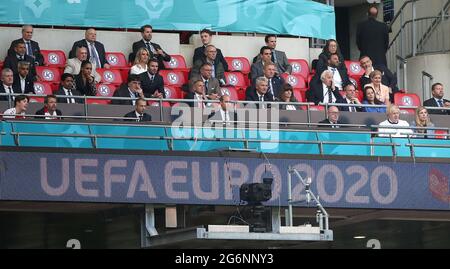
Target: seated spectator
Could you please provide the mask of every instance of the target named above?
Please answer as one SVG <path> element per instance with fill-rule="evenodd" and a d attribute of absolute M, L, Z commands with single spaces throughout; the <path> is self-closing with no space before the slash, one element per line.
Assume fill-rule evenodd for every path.
<path fill-rule="evenodd" d="M 218 100 L 220 96 L 220 83 L 218 79 L 213 77 L 212 76 L 213 66 L 209 63 L 205 63 L 201 66 L 200 70 L 200 74 L 198 75 L 193 75 L 190 80 L 189 85 L 190 92 L 191 91 L 193 91 L 193 85 L 195 81 L 202 80 L 205 86 L 205 93 L 208 97 L 208 99 L 214 100 Z"/>
<path fill-rule="evenodd" d="M 14 80 L 13 84 L 16 89 L 20 89 L 19 93 L 26 94 L 34 94 L 34 84 L 33 79 L 29 72 L 30 65 L 29 63 L 24 61 L 20 61 L 18 64 L 18 73 L 14 75 Z"/>
<path fill-rule="evenodd" d="M 232 104 L 230 101 L 230 96 L 228 95 L 223 95 L 219 97 L 220 102 L 220 106 L 218 110 L 212 112 L 208 118 L 208 120 L 212 121 L 216 124 L 214 121 L 221 122 L 222 122 L 223 126 L 228 126 L 235 125 L 237 120 L 237 114 L 233 109 Z"/>
<path fill-rule="evenodd" d="M 14 53 L 7 56 L 4 61 L 4 68 L 8 68 L 12 70 L 14 74 L 18 74 L 18 63 L 22 61 L 30 63 L 29 64 L 29 68 L 30 68 L 29 72 L 32 79 L 34 82 L 36 79 L 36 75 L 35 62 L 34 58 L 26 54 L 26 48 L 25 44 L 26 43 L 21 40 L 20 40 L 16 42 L 14 49 Z"/>
<path fill-rule="evenodd" d="M 433 97 L 429 99 L 424 101 L 423 104 L 426 107 L 437 107 L 450 108 L 450 101 L 446 99 L 442 98 L 444 97 L 444 89 L 443 84 L 439 83 L 434 83 L 432 86 L 432 93 Z M 450 110 L 438 110 L 430 109 L 429 113 L 432 114 L 450 115 Z"/>
<path fill-rule="evenodd" d="M 205 86 L 203 80 L 198 80 L 193 83 L 193 90 L 186 95 L 184 99 L 192 99 L 196 101 L 194 102 L 190 102 L 187 104 L 191 107 L 204 108 L 206 107 L 205 101 L 208 99 L 207 98 L 205 94 Z"/>
<path fill-rule="evenodd" d="M 155 59 L 150 59 L 148 63 L 148 67 L 146 72 L 140 74 L 139 77 L 141 82 L 141 86 L 144 92 L 144 96 L 147 98 L 165 98 L 164 81 L 162 76 L 158 74 L 158 61 Z"/>
<path fill-rule="evenodd" d="M 369 56 L 362 56 L 359 61 L 361 66 L 365 71 L 365 73 L 360 79 L 360 85 L 364 85 L 372 83 L 371 82 L 370 75 L 373 71 L 378 70 L 380 71 L 382 75 L 381 80 L 381 84 L 385 85 L 392 89 L 392 93 L 394 94 L 398 92 L 399 92 L 399 90 L 397 86 L 397 79 L 387 67 L 383 65 L 372 65 L 372 61 Z M 391 100 L 393 100 L 392 97 Z"/>
<path fill-rule="evenodd" d="M 31 40 L 33 35 L 33 27 L 30 25 L 24 25 L 22 28 L 22 38 L 12 41 L 12 42 L 9 49 L 8 50 L 8 55 L 12 55 L 13 56 L 15 55 L 15 51 L 14 49 L 16 45 L 19 41 L 23 41 L 25 43 L 26 47 L 26 54 L 34 59 L 34 64 L 40 66 L 44 65 L 44 58 L 42 54 L 41 53 L 40 48 L 38 42 Z"/>
<path fill-rule="evenodd" d="M 339 92 L 338 88 L 334 86 L 333 76 L 333 72 L 329 70 L 324 70 L 320 76 L 320 81 L 311 83 L 310 88 L 307 93 L 308 100 L 315 103 L 316 106 L 320 103 L 343 103 L 343 98 Z"/>
<path fill-rule="evenodd" d="M 371 86 L 373 89 L 378 100 L 380 101 L 387 106 L 391 105 L 390 98 L 390 93 L 392 93 L 390 88 L 385 85 L 384 86 L 381 82 L 382 73 L 378 70 L 374 70 L 370 75 L 371 83 L 366 85 L 364 85 L 364 89 L 367 86 Z"/>
<path fill-rule="evenodd" d="M 279 109 L 284 110 L 300 110 L 300 109 L 298 105 L 290 104 L 288 103 L 294 102 L 298 102 L 293 93 L 293 89 L 291 85 L 287 83 L 284 83 L 280 92 L 279 93 L 278 100 L 283 103 L 281 103 Z"/>
<path fill-rule="evenodd" d="M 339 69 L 340 73 L 344 73 L 347 74 L 347 70 L 345 64 L 344 58 L 339 48 L 337 41 L 333 39 L 328 39 L 325 46 L 322 52 L 319 56 L 316 65 L 316 71 L 321 71 L 321 72 L 315 72 L 320 74 L 322 74 L 320 73 L 327 69 L 328 64 L 331 54 L 337 54 L 338 58 L 338 65 L 335 67 Z"/>
<path fill-rule="evenodd" d="M 408 134 L 412 134 L 414 132 L 410 129 L 396 129 L 396 127 L 407 127 L 411 126 L 406 121 L 402 120 L 400 120 L 400 109 L 395 105 L 390 105 L 387 109 L 387 120 L 383 121 L 378 126 L 390 127 L 392 128 L 381 128 L 381 127 L 378 129 L 379 135 L 379 137 L 407 137 Z"/>
<path fill-rule="evenodd" d="M 77 75 L 80 73 L 81 67 L 82 62 L 88 60 L 88 51 L 86 47 L 78 47 L 76 51 L 76 58 L 72 58 L 67 61 L 65 66 L 64 73 L 68 73 L 73 75 Z M 96 67 L 95 63 L 91 62 L 90 62 L 92 66 L 92 74 L 96 83 L 100 83 L 101 79 L 100 75 L 96 72 Z"/>
<path fill-rule="evenodd" d="M 139 75 L 130 74 L 127 80 L 127 84 L 123 84 L 114 92 L 113 97 L 119 97 L 128 98 L 128 100 L 125 99 L 121 100 L 117 99 L 113 99 L 111 103 L 113 104 L 122 105 L 136 105 L 136 100 L 139 98 L 145 98 L 145 96 L 142 88 L 141 87 L 141 83 Z"/>
<path fill-rule="evenodd" d="M 430 127 L 434 127 L 436 126 L 432 123 L 427 110 L 424 106 L 418 106 L 415 112 L 415 120 L 411 122 L 411 127 L 421 127 L 426 128 Z M 421 138 L 435 138 L 434 133 L 435 135 L 435 130 L 429 129 L 416 129 L 415 128 L 414 133 L 420 133 L 424 135 L 417 135 L 414 137 Z"/>
<path fill-rule="evenodd" d="M 346 85 L 345 88 L 345 93 L 346 93 L 345 97 L 338 102 L 338 103 L 347 104 L 361 104 L 357 97 L 356 98 L 356 93 L 357 91 L 355 87 L 351 82 L 350 84 Z M 358 106 L 340 106 L 339 109 L 341 111 L 355 112 L 359 112 L 363 111 L 363 108 Z"/>
<path fill-rule="evenodd" d="M 323 71 L 328 70 L 332 72 L 333 76 L 333 80 L 334 84 L 339 90 L 343 90 L 343 89 L 346 85 L 351 84 L 351 83 L 347 74 L 347 70 L 345 69 L 339 68 L 340 65 L 339 58 L 338 54 L 335 53 L 329 54 L 327 65 L 321 66 L 320 70 L 318 67 L 316 74 L 312 79 L 313 83 L 314 83 L 319 80 L 319 75 L 323 73 Z"/>
<path fill-rule="evenodd" d="M 263 76 L 268 79 L 268 87 L 269 87 L 268 91 L 275 97 L 275 96 L 279 96 L 282 87 L 285 81 L 282 77 L 278 76 L 276 72 L 276 68 L 275 64 L 271 63 L 268 63 L 264 65 L 263 72 Z"/>
<path fill-rule="evenodd" d="M 264 77 L 260 77 L 256 79 L 254 88 L 253 86 L 249 88 L 251 89 L 246 91 L 246 101 L 253 101 L 260 102 L 256 104 L 256 108 L 261 108 L 263 109 L 270 108 L 270 104 L 266 105 L 265 102 L 272 102 L 274 101 L 274 97 L 268 90 L 268 79 Z"/>
<path fill-rule="evenodd" d="M 375 92 L 372 86 L 366 86 L 364 89 L 363 104 L 376 105 L 383 105 L 385 104 L 378 100 L 375 94 Z M 386 113 L 386 107 L 364 107 L 364 111 L 367 112 L 371 112 Z"/>
<path fill-rule="evenodd" d="M 205 50 L 206 46 L 210 45 L 212 40 L 212 35 L 213 33 L 208 29 L 202 29 L 200 33 L 200 37 L 203 45 L 202 46 L 195 49 L 193 59 L 193 63 L 202 58 L 205 54 Z M 220 49 L 216 47 L 217 51 L 217 59 L 221 62 L 223 66 L 225 71 L 228 71 L 228 65 Z"/>
<path fill-rule="evenodd" d="M 258 60 L 251 65 L 250 79 L 250 81 L 251 79 L 253 86 L 256 79 L 264 75 L 264 66 L 268 64 L 275 64 L 271 61 L 271 57 L 272 53 L 270 47 L 266 46 L 263 46 L 260 50 L 260 52 Z"/>
<path fill-rule="evenodd" d="M 24 95 L 19 95 L 15 97 L 14 103 L 15 107 L 13 108 L 7 109 L 4 113 L 3 118 L 6 119 L 24 119 L 27 109 L 29 101 L 28 97 Z"/>
<path fill-rule="evenodd" d="M 283 73 L 291 74 L 292 70 L 292 66 L 288 63 L 288 60 L 285 52 L 277 50 L 276 51 L 277 39 L 276 35 L 270 34 L 265 36 L 265 41 L 266 47 L 268 47 L 271 51 L 271 56 L 270 61 L 274 63 L 276 66 L 276 71 L 279 76 Z M 259 62 L 261 55 L 262 57 L 261 52 L 260 54 L 255 57 L 254 56 L 253 63 Z M 259 77 L 257 76 L 252 78 L 255 79 L 253 78 Z"/>
<path fill-rule="evenodd" d="M 221 85 L 225 85 L 225 76 L 224 74 L 225 70 L 222 64 L 217 57 L 217 50 L 214 45 L 208 45 L 205 49 L 205 55 L 195 62 L 193 67 L 191 70 L 190 78 L 197 76 L 200 74 L 200 70 L 201 66 L 205 63 L 207 63 L 211 64 L 213 70 L 212 71 L 212 77 L 218 79 Z"/>
<path fill-rule="evenodd" d="M 81 96 L 81 93 L 77 90 L 75 88 L 74 81 L 74 77 L 73 75 L 68 73 L 64 73 L 61 77 L 61 83 L 59 89 L 54 94 L 58 96 L 57 101 L 59 103 L 68 103 L 72 104 L 77 103 L 84 103 L 84 100 L 80 98 L 73 98 L 73 96 Z M 68 96 L 66 97 L 58 97 L 60 96 Z"/>
<path fill-rule="evenodd" d="M 44 107 L 36 112 L 35 114 L 38 115 L 42 115 L 42 117 L 37 116 L 36 118 L 43 118 L 47 120 L 53 120 L 60 119 L 60 116 L 62 116 L 62 112 L 61 111 L 57 109 L 57 97 L 54 95 L 47 95 L 44 100 Z"/>
<path fill-rule="evenodd" d="M 163 61 L 170 62 L 171 56 L 162 50 L 161 46 L 155 43 L 151 42 L 152 36 L 152 25 L 145 25 L 140 28 L 142 39 L 133 43 L 132 48 L 132 52 L 129 56 L 129 62 L 134 62 L 137 53 L 140 48 L 145 48 L 148 50 L 150 59 L 157 59 L 160 70 L 164 69 L 164 65 Z"/>
<path fill-rule="evenodd" d="M 144 112 L 146 108 L 147 102 L 144 98 L 140 98 L 136 100 L 135 105 L 135 110 L 130 112 L 123 116 L 126 118 L 131 118 L 123 120 L 125 121 L 147 122 L 152 120 L 150 115 Z"/>
<path fill-rule="evenodd" d="M 2 70 L 2 74 L 1 79 L 2 83 L 0 87 L 0 94 L 16 94 L 21 93 L 21 91 L 17 84 L 14 84 L 14 77 L 13 72 L 10 68 L 5 68 Z M 9 100 L 9 96 L 7 95 L 1 95 L 0 97 L 0 101 L 7 101 Z M 11 96 L 12 100 L 14 100 L 15 96 Z"/>
<path fill-rule="evenodd" d="M 96 94 L 96 86 L 95 79 L 92 74 L 92 64 L 88 61 L 86 60 L 81 63 L 80 73 L 78 74 L 74 77 L 75 85 L 76 90 L 82 95 L 91 96 L 95 96 Z"/>
<path fill-rule="evenodd" d="M 336 106 L 331 106 L 328 108 L 327 115 L 327 119 L 325 119 L 319 122 L 320 124 L 324 124 L 323 125 L 319 125 L 319 127 L 334 128 L 338 128 L 342 127 L 338 125 L 344 124 L 339 120 L 340 113 L 339 110 Z"/>
<path fill-rule="evenodd" d="M 77 41 L 73 44 L 72 48 L 69 54 L 69 58 L 75 58 L 79 47 L 83 47 L 87 48 L 87 59 L 97 67 L 100 68 L 105 68 L 109 69 L 110 65 L 107 63 L 104 45 L 96 40 L 96 30 L 93 28 L 88 28 L 85 32 L 85 39 Z"/>
<path fill-rule="evenodd" d="M 147 71 L 149 59 L 149 51 L 145 48 L 140 48 L 137 52 L 134 62 L 134 65 L 131 67 L 130 74 L 136 74 L 138 75 Z"/>

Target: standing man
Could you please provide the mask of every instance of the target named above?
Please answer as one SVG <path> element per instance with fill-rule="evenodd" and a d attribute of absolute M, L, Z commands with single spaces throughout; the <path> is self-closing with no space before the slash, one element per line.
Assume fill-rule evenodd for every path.
<path fill-rule="evenodd" d="M 22 41 L 25 43 L 26 47 L 26 54 L 30 56 L 34 59 L 33 63 L 40 66 L 44 65 L 44 60 L 43 56 L 40 51 L 40 48 L 38 42 L 31 40 L 33 35 L 33 27 L 30 25 L 24 25 L 22 28 L 22 38 L 12 41 L 12 42 L 8 51 L 8 55 L 14 55 L 15 53 L 14 49 L 18 41 Z"/>
<path fill-rule="evenodd" d="M 450 101 L 446 99 L 442 98 L 444 97 L 444 89 L 443 84 L 439 83 L 436 83 L 432 85 L 432 93 L 433 97 L 423 102 L 423 106 L 428 107 L 437 107 L 450 108 Z M 450 110 L 437 110 L 432 109 L 428 110 L 428 114 L 433 114 L 450 115 Z"/>
<path fill-rule="evenodd" d="M 388 26 L 384 23 L 380 22 L 376 20 L 378 13 L 378 9 L 375 5 L 369 7 L 368 14 L 368 20 L 362 22 L 358 24 L 357 29 L 357 33 L 356 40 L 358 48 L 360 51 L 360 56 L 364 55 L 369 56 L 372 60 L 374 65 L 382 65 L 387 66 L 386 54 L 389 44 L 389 30 Z"/>
<path fill-rule="evenodd" d="M 152 25 L 145 25 L 140 28 L 142 38 L 143 39 L 133 43 L 132 48 L 132 52 L 129 56 L 129 62 L 134 62 L 137 51 L 141 48 L 146 48 L 150 53 L 149 57 L 150 59 L 154 58 L 157 59 L 159 66 L 159 70 L 164 69 L 164 65 L 163 61 L 170 62 L 171 56 L 162 50 L 161 45 L 151 42 L 152 36 Z"/>
<path fill-rule="evenodd" d="M 88 53 L 87 58 L 91 63 L 95 63 L 95 66 L 99 68 L 105 68 L 109 69 L 110 65 L 107 62 L 105 54 L 105 49 L 104 45 L 100 42 L 96 41 L 96 30 L 93 28 L 88 28 L 85 33 L 85 39 L 81 40 L 75 42 L 69 54 L 69 58 L 76 58 L 77 48 L 80 47 L 86 47 Z"/>
<path fill-rule="evenodd" d="M 277 72 L 279 76 L 283 73 L 291 74 L 292 70 L 292 68 L 288 61 L 286 54 L 282 51 L 276 50 L 277 40 L 276 36 L 271 34 L 265 36 L 265 40 L 266 46 L 268 46 L 271 50 L 272 54 L 271 55 L 271 61 L 276 64 L 277 68 Z M 259 60 L 260 55 L 259 55 L 253 59 L 253 63 L 254 63 L 258 60 Z"/>
<path fill-rule="evenodd" d="M 35 117 L 38 118 L 44 118 L 50 120 L 60 119 L 59 118 L 59 116 L 63 116 L 61 111 L 57 109 L 57 99 L 55 95 L 47 95 L 44 100 L 44 107 L 36 112 L 37 113 L 34 114 L 39 115 L 44 117 Z"/>
<path fill-rule="evenodd" d="M 212 41 L 212 35 L 213 33 L 208 29 L 205 29 L 201 30 L 200 35 L 203 46 L 199 47 L 195 49 L 193 59 L 193 63 L 202 58 L 205 53 L 204 53 L 206 46 L 210 45 Z M 228 71 L 228 65 L 220 49 L 216 47 L 217 51 L 217 60 L 221 62 L 223 66 L 225 71 Z"/>

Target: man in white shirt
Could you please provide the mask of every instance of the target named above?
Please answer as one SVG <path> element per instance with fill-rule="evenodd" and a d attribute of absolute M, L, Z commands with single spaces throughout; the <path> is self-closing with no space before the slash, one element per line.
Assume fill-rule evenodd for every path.
<path fill-rule="evenodd" d="M 357 97 L 356 98 L 357 91 L 354 85 L 352 84 L 348 84 L 345 88 L 345 93 L 346 93 L 345 97 L 341 100 L 340 99 L 339 103 L 346 104 L 361 104 Z M 339 110 L 342 111 L 356 112 L 360 112 L 363 110 L 362 107 L 356 106 L 339 106 Z"/>
<path fill-rule="evenodd" d="M 14 79 L 13 86 L 20 90 L 20 93 L 25 94 L 34 94 L 34 84 L 33 79 L 29 73 L 30 67 L 30 66 L 29 62 L 21 61 L 19 62 L 18 63 L 18 73 L 14 75 Z"/>
<path fill-rule="evenodd" d="M 196 101 L 194 102 L 190 102 L 188 105 L 192 107 L 203 108 L 205 108 L 206 104 L 204 101 L 206 100 L 205 91 L 205 86 L 203 80 L 199 79 L 200 80 L 195 81 L 193 85 L 193 90 L 186 95 L 185 99 L 192 99 Z"/>
<path fill-rule="evenodd" d="M 124 120 L 126 121 L 133 121 L 140 122 L 151 121 L 151 116 L 148 114 L 144 112 L 146 108 L 147 102 L 145 99 L 141 98 L 140 98 L 136 100 L 135 106 L 135 110 L 130 112 L 123 116 L 126 118 L 132 118 L 128 120 Z"/>
<path fill-rule="evenodd" d="M 88 51 L 86 47 L 78 47 L 76 51 L 76 57 L 68 60 L 65 66 L 64 73 L 68 73 L 73 75 L 75 76 L 79 74 L 80 73 L 81 65 L 83 61 L 87 60 L 88 55 Z M 96 67 L 97 69 L 95 62 L 91 62 L 92 67 L 92 71 L 91 75 L 95 77 L 94 78 L 96 82 L 97 83 L 101 81 L 101 79 L 100 75 L 96 72 Z"/>
<path fill-rule="evenodd" d="M 27 96 L 23 95 L 18 95 L 15 99 L 14 103 L 16 107 L 8 109 L 3 113 L 3 118 L 6 119 L 21 119 L 25 118 L 25 114 L 28 107 L 29 99 Z"/>
<path fill-rule="evenodd" d="M 223 126 L 230 126 L 236 123 L 237 117 L 236 113 L 233 110 L 232 103 L 230 103 L 230 96 L 228 95 L 222 95 L 219 100 L 220 100 L 220 109 L 214 112 L 208 117 L 210 121 L 214 124 L 221 122 Z"/>
<path fill-rule="evenodd" d="M 333 76 L 333 72 L 329 70 L 326 70 L 321 73 L 319 82 L 315 82 L 311 84 L 310 89 L 308 95 L 308 100 L 315 103 L 317 105 L 320 103 L 339 103 L 343 102 L 342 97 L 340 93 L 338 88 L 334 86 Z"/>
<path fill-rule="evenodd" d="M 57 99 L 55 95 L 47 95 L 44 100 L 44 107 L 36 112 L 35 114 L 44 117 L 36 117 L 39 118 L 43 118 L 47 120 L 54 120 L 59 119 L 62 114 L 62 112 L 61 111 L 57 109 Z"/>
<path fill-rule="evenodd" d="M 394 105 L 390 105 L 387 110 L 387 115 L 388 119 L 380 123 L 379 126 L 384 126 L 389 128 L 378 128 L 379 137 L 395 137 L 399 138 L 403 137 L 407 137 L 408 134 L 412 134 L 414 132 L 410 129 L 406 128 L 400 128 L 403 127 L 408 127 L 410 126 L 408 122 L 400 119 L 400 110 L 398 106 Z M 398 129 L 395 127 L 401 127 Z"/>
<path fill-rule="evenodd" d="M 4 95 L 0 95 L 0 101 L 7 101 L 9 98 L 8 94 L 20 93 L 20 89 L 18 89 L 14 84 L 13 86 L 14 79 L 13 72 L 12 70 L 8 68 L 3 68 L 2 73 L 1 80 L 2 82 L 0 86 L 0 93 Z M 11 100 L 14 100 L 14 96 L 11 96 Z"/>
<path fill-rule="evenodd" d="M 69 97 L 77 96 L 81 96 L 80 92 L 75 89 L 74 86 L 74 77 L 73 75 L 68 73 L 64 73 L 61 77 L 61 84 L 59 88 L 55 93 L 55 95 L 60 96 L 67 96 L 67 98 L 65 97 L 58 97 L 57 100 L 58 103 L 67 103 L 72 104 L 79 103 L 83 103 L 83 99 L 79 98 L 71 98 Z"/>

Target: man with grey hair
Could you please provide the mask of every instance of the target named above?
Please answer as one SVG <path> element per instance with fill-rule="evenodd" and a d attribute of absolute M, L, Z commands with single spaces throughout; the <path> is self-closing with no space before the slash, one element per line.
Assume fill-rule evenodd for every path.
<path fill-rule="evenodd" d="M 16 88 L 13 84 L 13 72 L 12 70 L 8 68 L 4 68 L 2 71 L 1 76 L 1 80 L 2 82 L 0 86 L 0 94 L 9 94 L 20 93 L 20 90 Z M 0 97 L 0 101 L 6 101 L 8 100 L 8 96 L 6 95 L 1 95 Z M 15 99 L 14 98 L 13 96 L 11 100 Z"/>
<path fill-rule="evenodd" d="M 222 86 L 223 85 L 225 84 L 225 76 L 224 74 L 225 70 L 223 65 L 217 57 L 217 50 L 215 46 L 213 45 L 207 45 L 205 48 L 205 55 L 199 59 L 195 62 L 192 69 L 191 70 L 190 78 L 197 76 L 200 74 L 200 70 L 204 63 L 208 63 L 211 64 L 212 70 L 212 77 L 218 79 Z"/>
<path fill-rule="evenodd" d="M 74 58 L 68 59 L 68 60 L 65 66 L 64 73 L 68 73 L 73 75 L 75 76 L 79 74 L 80 73 L 81 65 L 82 62 L 88 59 L 88 49 L 85 47 L 78 47 L 76 51 L 76 57 Z M 101 81 L 101 77 L 100 76 L 96 71 L 97 67 L 95 63 L 91 62 L 92 66 L 92 71 L 91 75 L 95 77 L 94 78 L 97 83 Z"/>
<path fill-rule="evenodd" d="M 74 42 L 73 46 L 69 54 L 69 58 L 76 58 L 77 47 L 83 47 L 87 48 L 87 58 L 91 63 L 95 63 L 96 67 L 101 68 L 105 68 L 109 69 L 110 67 L 106 59 L 105 54 L 105 49 L 104 45 L 100 42 L 96 40 L 96 30 L 93 28 L 88 28 L 85 32 L 85 39 Z"/>
<path fill-rule="evenodd" d="M 311 84 L 309 91 L 307 93 L 308 101 L 313 102 L 317 105 L 320 103 L 340 103 L 344 102 L 343 98 L 339 92 L 339 89 L 334 85 L 333 78 L 333 74 L 331 70 L 326 70 L 322 72 L 320 79 L 321 80 Z"/>
<path fill-rule="evenodd" d="M 44 60 L 43 56 L 40 51 L 40 48 L 38 42 L 32 40 L 33 32 L 33 27 L 30 25 L 24 25 L 22 28 L 22 38 L 12 41 L 12 42 L 8 51 L 8 55 L 10 55 L 14 56 L 15 54 L 14 48 L 19 41 L 23 41 L 25 43 L 26 47 L 26 54 L 30 56 L 34 59 L 34 64 L 36 65 L 40 65 L 40 66 L 44 65 Z"/>
<path fill-rule="evenodd" d="M 34 82 L 32 77 L 30 74 L 30 62 L 21 61 L 19 62 L 18 63 L 18 73 L 14 74 L 13 88 L 14 87 L 20 90 L 20 93 L 25 94 L 34 94 Z"/>
<path fill-rule="evenodd" d="M 265 77 L 258 77 L 255 82 L 255 87 L 249 88 L 246 92 L 246 101 L 257 101 L 261 102 L 261 108 L 270 108 L 270 104 L 265 106 L 264 102 L 273 102 L 274 98 L 272 94 L 268 91 L 269 88 L 268 83 L 268 79 Z M 257 104 L 257 108 L 259 108 L 259 104 Z"/>

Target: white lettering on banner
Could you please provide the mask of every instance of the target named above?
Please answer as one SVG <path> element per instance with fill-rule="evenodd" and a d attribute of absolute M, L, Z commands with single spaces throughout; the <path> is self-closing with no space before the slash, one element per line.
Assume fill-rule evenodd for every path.
<path fill-rule="evenodd" d="M 342 197 L 344 189 L 344 181 L 342 173 L 338 167 L 334 165 L 323 165 L 320 169 L 318 173 L 316 183 L 317 181 L 317 188 L 318 194 L 323 201 L 330 203 L 334 203 L 339 201 Z M 325 189 L 325 178 L 328 173 L 334 174 L 336 190 L 334 194 L 328 194 Z"/>
<path fill-rule="evenodd" d="M 279 198 L 282 187 L 281 179 L 281 175 L 279 170 L 277 166 L 271 165 L 270 168 L 267 164 L 263 163 L 258 166 L 255 170 L 253 180 L 254 183 L 261 183 L 263 178 L 268 177 L 264 175 L 267 173 L 266 172 L 271 174 L 271 176 L 268 176 L 273 178 L 272 189 L 272 197 L 270 201 L 276 200 Z"/>
<path fill-rule="evenodd" d="M 301 201 L 306 200 L 306 193 L 301 194 L 304 191 L 305 187 L 301 182 L 295 174 L 293 177 L 292 175 L 292 184 L 293 188 L 292 191 L 292 197 L 293 201 Z M 314 182 L 315 178 L 315 172 L 313 168 L 310 165 L 306 164 L 298 164 L 292 167 L 297 170 L 304 180 L 308 178 L 311 178 Z M 293 185 L 294 180 L 298 180 L 298 183 L 295 185 Z"/>
<path fill-rule="evenodd" d="M 228 162 L 230 163 L 224 163 L 224 194 L 225 200 L 231 200 L 233 199 L 232 194 L 232 186 L 239 186 L 239 187 L 249 179 L 249 171 L 247 166 L 241 163 Z M 240 172 L 240 176 L 238 177 L 233 177 L 233 172 Z"/>
<path fill-rule="evenodd" d="M 211 162 L 211 174 L 210 185 L 211 191 L 209 192 L 203 191 L 201 187 L 201 182 L 204 182 L 208 180 L 208 177 L 201 179 L 199 162 L 192 162 L 192 178 L 194 195 L 198 198 L 202 200 L 215 200 L 219 198 L 219 168 L 217 162 Z"/>
<path fill-rule="evenodd" d="M 40 160 L 41 182 L 41 187 L 43 191 L 47 194 L 51 196 L 62 196 L 68 190 L 69 184 L 69 178 L 70 174 L 69 165 L 69 159 L 67 158 L 63 158 L 62 161 L 62 181 L 60 186 L 55 188 L 51 186 L 50 186 L 48 177 L 47 168 L 47 158 L 41 158 Z"/>
<path fill-rule="evenodd" d="M 370 183 L 371 190 L 373 197 L 378 203 L 383 204 L 390 204 L 396 199 L 398 190 L 398 183 L 396 173 L 390 167 L 384 166 L 379 166 L 372 172 L 371 181 L 371 185 Z M 385 173 L 389 181 L 389 192 L 385 197 L 379 191 L 379 177 Z"/>
<path fill-rule="evenodd" d="M 75 186 L 76 190 L 80 196 L 89 197 L 99 197 L 99 193 L 98 189 L 88 189 L 83 187 L 83 183 L 88 182 L 93 182 L 91 183 L 97 182 L 97 174 L 87 174 L 83 173 L 83 167 L 93 167 L 97 168 L 98 166 L 98 160 L 96 159 L 75 159 Z"/>
<path fill-rule="evenodd" d="M 355 166 L 351 166 L 346 169 L 346 174 L 350 176 L 354 174 L 359 174 L 360 176 L 359 180 L 353 185 L 349 188 L 346 194 L 346 201 L 350 203 L 355 203 L 368 204 L 369 202 L 369 196 L 365 195 L 364 196 L 360 196 L 356 195 L 358 191 L 362 188 L 368 183 L 369 177 L 368 171 L 363 166 L 357 165 L 353 165 Z"/>
<path fill-rule="evenodd" d="M 138 191 L 145 192 L 147 193 L 148 198 L 152 199 L 157 197 L 156 196 L 153 186 L 152 186 L 150 177 L 145 166 L 145 164 L 143 160 L 137 160 L 134 166 L 133 173 L 132 175 L 130 184 L 127 195 L 127 198 L 133 198 L 135 194 L 137 185 L 138 185 L 140 177 L 142 181 L 138 189 Z"/>
<path fill-rule="evenodd" d="M 113 169 L 111 168 L 126 168 L 127 166 L 127 161 L 125 160 L 110 160 L 105 163 L 104 168 L 104 179 L 105 197 L 111 197 L 112 189 L 112 183 L 125 183 L 126 181 L 126 175 L 122 174 L 112 174 L 111 170 Z"/>
<path fill-rule="evenodd" d="M 171 161 L 166 164 L 165 169 L 165 190 L 166 194 L 169 198 L 176 199 L 189 199 L 189 192 L 175 191 L 174 188 L 174 184 L 187 184 L 187 178 L 186 173 L 188 165 L 187 161 Z M 184 171 L 183 175 L 177 176 L 173 175 L 174 170 L 178 170 L 179 169 L 183 169 Z"/>

